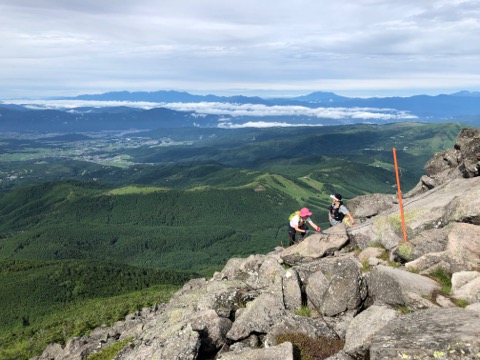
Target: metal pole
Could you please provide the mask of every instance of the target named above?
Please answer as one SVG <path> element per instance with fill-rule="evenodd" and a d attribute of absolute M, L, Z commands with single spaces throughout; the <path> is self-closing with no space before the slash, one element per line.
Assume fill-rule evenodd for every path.
<path fill-rule="evenodd" d="M 399 202 L 400 211 L 402 227 L 404 242 L 407 242 L 407 237 L 406 228 L 403 209 L 402 196 L 400 184 L 400 179 L 399 174 L 395 147 L 392 148 L 394 160 L 394 165 L 396 174 L 397 190 Z"/>

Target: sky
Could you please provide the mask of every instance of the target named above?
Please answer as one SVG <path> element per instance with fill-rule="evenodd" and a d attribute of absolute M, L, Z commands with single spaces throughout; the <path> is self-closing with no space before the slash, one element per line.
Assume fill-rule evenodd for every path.
<path fill-rule="evenodd" d="M 146 91 L 169 90 L 185 91 L 195 94 L 279 96 L 295 96 L 318 91 L 330 91 L 343 96 L 406 96 L 418 94 L 435 95 L 463 90 L 480 91 L 480 0 L 228 0 L 81 0 L 0 0 L 0 99 L 39 98 L 101 93 L 111 91 Z"/>

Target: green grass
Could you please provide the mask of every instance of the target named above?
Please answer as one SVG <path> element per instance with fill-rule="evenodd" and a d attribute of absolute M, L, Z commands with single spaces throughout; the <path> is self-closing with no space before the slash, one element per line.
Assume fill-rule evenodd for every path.
<path fill-rule="evenodd" d="M 97 353 L 89 355 L 85 360 L 113 360 L 118 354 L 120 350 L 121 350 L 133 340 L 133 338 L 129 338 L 113 344 L 107 347 L 103 348 Z"/>
<path fill-rule="evenodd" d="M 105 193 L 108 195 L 120 195 L 141 194 L 149 194 L 160 191 L 166 191 L 170 190 L 167 188 L 163 188 L 150 186 L 145 186 L 132 185 L 123 187 L 119 188 L 115 188 Z"/>
<path fill-rule="evenodd" d="M 440 284 L 442 293 L 447 295 L 450 294 L 452 285 L 451 280 L 451 276 L 446 270 L 442 268 L 439 268 L 429 273 L 430 276 Z"/>
<path fill-rule="evenodd" d="M 295 314 L 299 316 L 306 317 L 310 317 L 311 315 L 311 309 L 307 306 L 301 306 L 296 312 L 295 310 Z"/>

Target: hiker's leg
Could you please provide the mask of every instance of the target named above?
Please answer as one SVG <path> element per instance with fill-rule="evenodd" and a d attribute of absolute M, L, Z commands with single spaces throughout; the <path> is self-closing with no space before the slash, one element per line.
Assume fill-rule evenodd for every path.
<path fill-rule="evenodd" d="M 290 246 L 294 245 L 295 241 L 296 230 L 293 227 L 289 226 L 288 229 L 289 242 L 289 246 Z"/>

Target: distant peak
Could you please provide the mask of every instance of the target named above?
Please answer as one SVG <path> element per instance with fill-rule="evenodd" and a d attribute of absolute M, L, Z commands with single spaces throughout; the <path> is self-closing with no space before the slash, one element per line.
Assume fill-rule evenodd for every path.
<path fill-rule="evenodd" d="M 461 91 L 454 93 L 452 93 L 451 96 L 455 96 L 470 97 L 480 97 L 480 93 L 479 91 L 475 91 L 471 92 L 472 91 L 467 91 L 463 90 L 465 91 Z"/>

